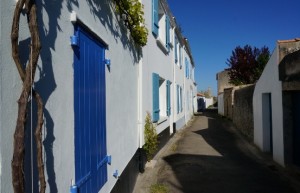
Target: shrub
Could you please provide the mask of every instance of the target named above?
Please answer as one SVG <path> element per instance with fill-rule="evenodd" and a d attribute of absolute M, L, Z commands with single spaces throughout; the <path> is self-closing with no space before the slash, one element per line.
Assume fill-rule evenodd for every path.
<path fill-rule="evenodd" d="M 152 158 L 154 154 L 157 150 L 158 146 L 158 137 L 156 131 L 156 129 L 152 122 L 151 116 L 149 112 L 148 111 L 145 119 L 145 123 L 144 136 L 145 143 L 143 147 L 143 148 L 146 152 L 147 159 L 149 162 Z"/>

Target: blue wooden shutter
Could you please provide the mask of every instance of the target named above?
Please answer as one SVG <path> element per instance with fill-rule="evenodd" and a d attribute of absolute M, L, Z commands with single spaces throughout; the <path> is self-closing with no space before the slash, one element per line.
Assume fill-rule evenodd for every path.
<path fill-rule="evenodd" d="M 184 111 L 183 110 L 183 100 L 182 95 L 183 97 L 182 91 L 182 87 L 180 87 L 180 112 Z"/>
<path fill-rule="evenodd" d="M 170 97 L 171 92 L 170 94 L 170 84 L 171 84 L 169 80 L 167 80 L 166 87 L 167 98 L 166 96 L 167 100 L 166 98 L 167 102 L 167 116 L 170 116 L 171 112 L 171 108 Z"/>
<path fill-rule="evenodd" d="M 185 58 L 185 73 L 186 79 L 188 76 L 188 62 L 186 56 Z"/>
<path fill-rule="evenodd" d="M 79 46 L 74 49 L 74 97 L 75 131 L 75 183 L 80 193 L 98 193 L 107 180 L 107 162 L 108 160 L 106 146 L 106 128 L 105 75 L 105 65 L 103 64 L 104 56 L 104 47 L 82 29 L 77 26 L 76 29 L 79 36 Z"/>
<path fill-rule="evenodd" d="M 181 60 L 182 54 L 182 49 L 180 45 L 179 46 L 179 60 L 180 68 L 182 68 L 182 58 Z"/>
<path fill-rule="evenodd" d="M 152 0 L 152 31 L 155 36 L 156 37 L 157 37 L 159 32 L 158 30 L 159 26 L 158 21 L 158 8 L 159 10 L 158 4 L 158 0 Z"/>
<path fill-rule="evenodd" d="M 170 51 L 170 21 L 168 16 L 166 14 L 166 45 L 165 45 L 168 51 Z"/>
<path fill-rule="evenodd" d="M 177 49 L 178 44 L 177 46 L 178 42 L 176 35 L 175 38 L 175 63 L 179 62 L 178 61 L 178 52 L 177 54 L 178 51 L 178 47 Z"/>
<path fill-rule="evenodd" d="M 159 75 L 155 73 L 153 73 L 152 76 L 152 85 L 153 99 L 152 97 L 153 103 L 153 111 L 152 116 L 153 122 L 157 122 L 159 119 L 159 111 L 160 113 L 159 104 Z"/>
<path fill-rule="evenodd" d="M 180 111 L 180 107 L 179 104 L 180 106 L 179 100 L 180 102 L 179 96 L 180 98 L 179 93 L 180 95 L 179 90 L 179 85 L 177 85 L 177 90 L 176 88 L 177 92 L 177 115 Z"/>

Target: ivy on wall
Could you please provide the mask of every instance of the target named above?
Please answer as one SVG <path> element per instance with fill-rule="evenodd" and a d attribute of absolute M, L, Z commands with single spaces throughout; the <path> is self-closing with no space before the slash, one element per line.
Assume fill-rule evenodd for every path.
<path fill-rule="evenodd" d="M 115 2 L 116 6 L 116 10 L 124 20 L 124 23 L 127 28 L 130 32 L 133 39 L 136 44 L 143 47 L 147 44 L 147 41 L 148 31 L 145 25 L 144 14 L 143 8 L 144 8 L 143 4 L 138 1 L 140 0 L 112 0 Z"/>

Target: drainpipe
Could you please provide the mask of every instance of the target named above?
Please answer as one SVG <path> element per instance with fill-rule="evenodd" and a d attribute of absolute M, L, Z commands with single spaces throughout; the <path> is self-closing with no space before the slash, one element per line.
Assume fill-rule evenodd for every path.
<path fill-rule="evenodd" d="M 183 86 L 184 90 L 183 88 L 182 98 L 183 98 L 182 102 L 184 102 L 184 114 L 185 124 L 187 124 L 187 117 L 186 113 L 187 111 L 186 96 L 187 98 L 186 93 L 186 59 L 185 61 L 186 57 L 184 54 L 184 62 L 183 66 L 184 70 L 184 74 L 183 78 L 184 80 L 183 84 L 184 82 Z M 186 53 L 186 51 L 185 46 L 183 46 L 183 48 L 185 51 L 184 53 Z"/>
<path fill-rule="evenodd" d="M 143 76 L 142 70 L 143 58 L 140 58 L 138 66 L 138 70 L 137 75 L 138 73 L 137 79 L 138 89 L 137 87 L 138 97 L 138 126 L 137 124 L 138 132 L 138 142 L 139 148 L 142 148 L 143 144 L 143 119 L 142 102 L 143 104 L 142 95 L 142 84 Z"/>

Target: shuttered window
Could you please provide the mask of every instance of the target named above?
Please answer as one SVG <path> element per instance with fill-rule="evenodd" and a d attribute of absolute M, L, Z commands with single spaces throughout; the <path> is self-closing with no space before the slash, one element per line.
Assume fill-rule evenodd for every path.
<path fill-rule="evenodd" d="M 152 0 L 152 32 L 155 36 L 156 38 L 158 35 L 158 31 L 159 27 L 158 20 L 159 20 L 158 11 L 159 7 L 158 6 L 158 0 Z"/>
<path fill-rule="evenodd" d="M 175 63 L 179 62 L 178 61 L 178 46 L 177 48 L 178 44 L 178 40 L 176 36 L 175 37 Z"/>
<path fill-rule="evenodd" d="M 155 73 L 153 73 L 152 76 L 152 89 L 153 97 L 152 95 L 153 111 L 152 116 L 153 122 L 157 122 L 159 119 L 159 111 L 160 113 L 159 104 L 159 75 Z"/>
<path fill-rule="evenodd" d="M 181 60 L 182 54 L 182 49 L 180 45 L 179 48 L 179 64 L 181 69 L 182 67 L 182 58 Z"/>
<path fill-rule="evenodd" d="M 103 64 L 105 47 L 84 30 L 77 26 L 76 27 L 76 34 L 78 34 L 79 43 L 78 47 L 74 48 L 74 97 L 75 131 L 75 183 L 80 193 L 97 193 L 105 183 L 107 180 L 107 167 L 108 159 L 106 147 L 106 127 L 105 76 L 105 65 Z"/>
<path fill-rule="evenodd" d="M 171 112 L 171 106 L 170 97 L 171 93 L 170 92 L 170 88 L 171 82 L 168 80 L 167 79 L 166 86 L 166 93 L 167 107 L 166 112 L 167 110 L 167 116 L 170 116 Z"/>
<path fill-rule="evenodd" d="M 180 93 L 179 88 L 180 88 L 178 84 L 176 88 L 177 94 L 177 115 L 180 111 L 180 97 L 179 99 L 180 95 L 179 91 Z"/>
<path fill-rule="evenodd" d="M 170 49 L 170 21 L 168 16 L 166 14 L 166 45 L 165 45 L 169 53 Z"/>

